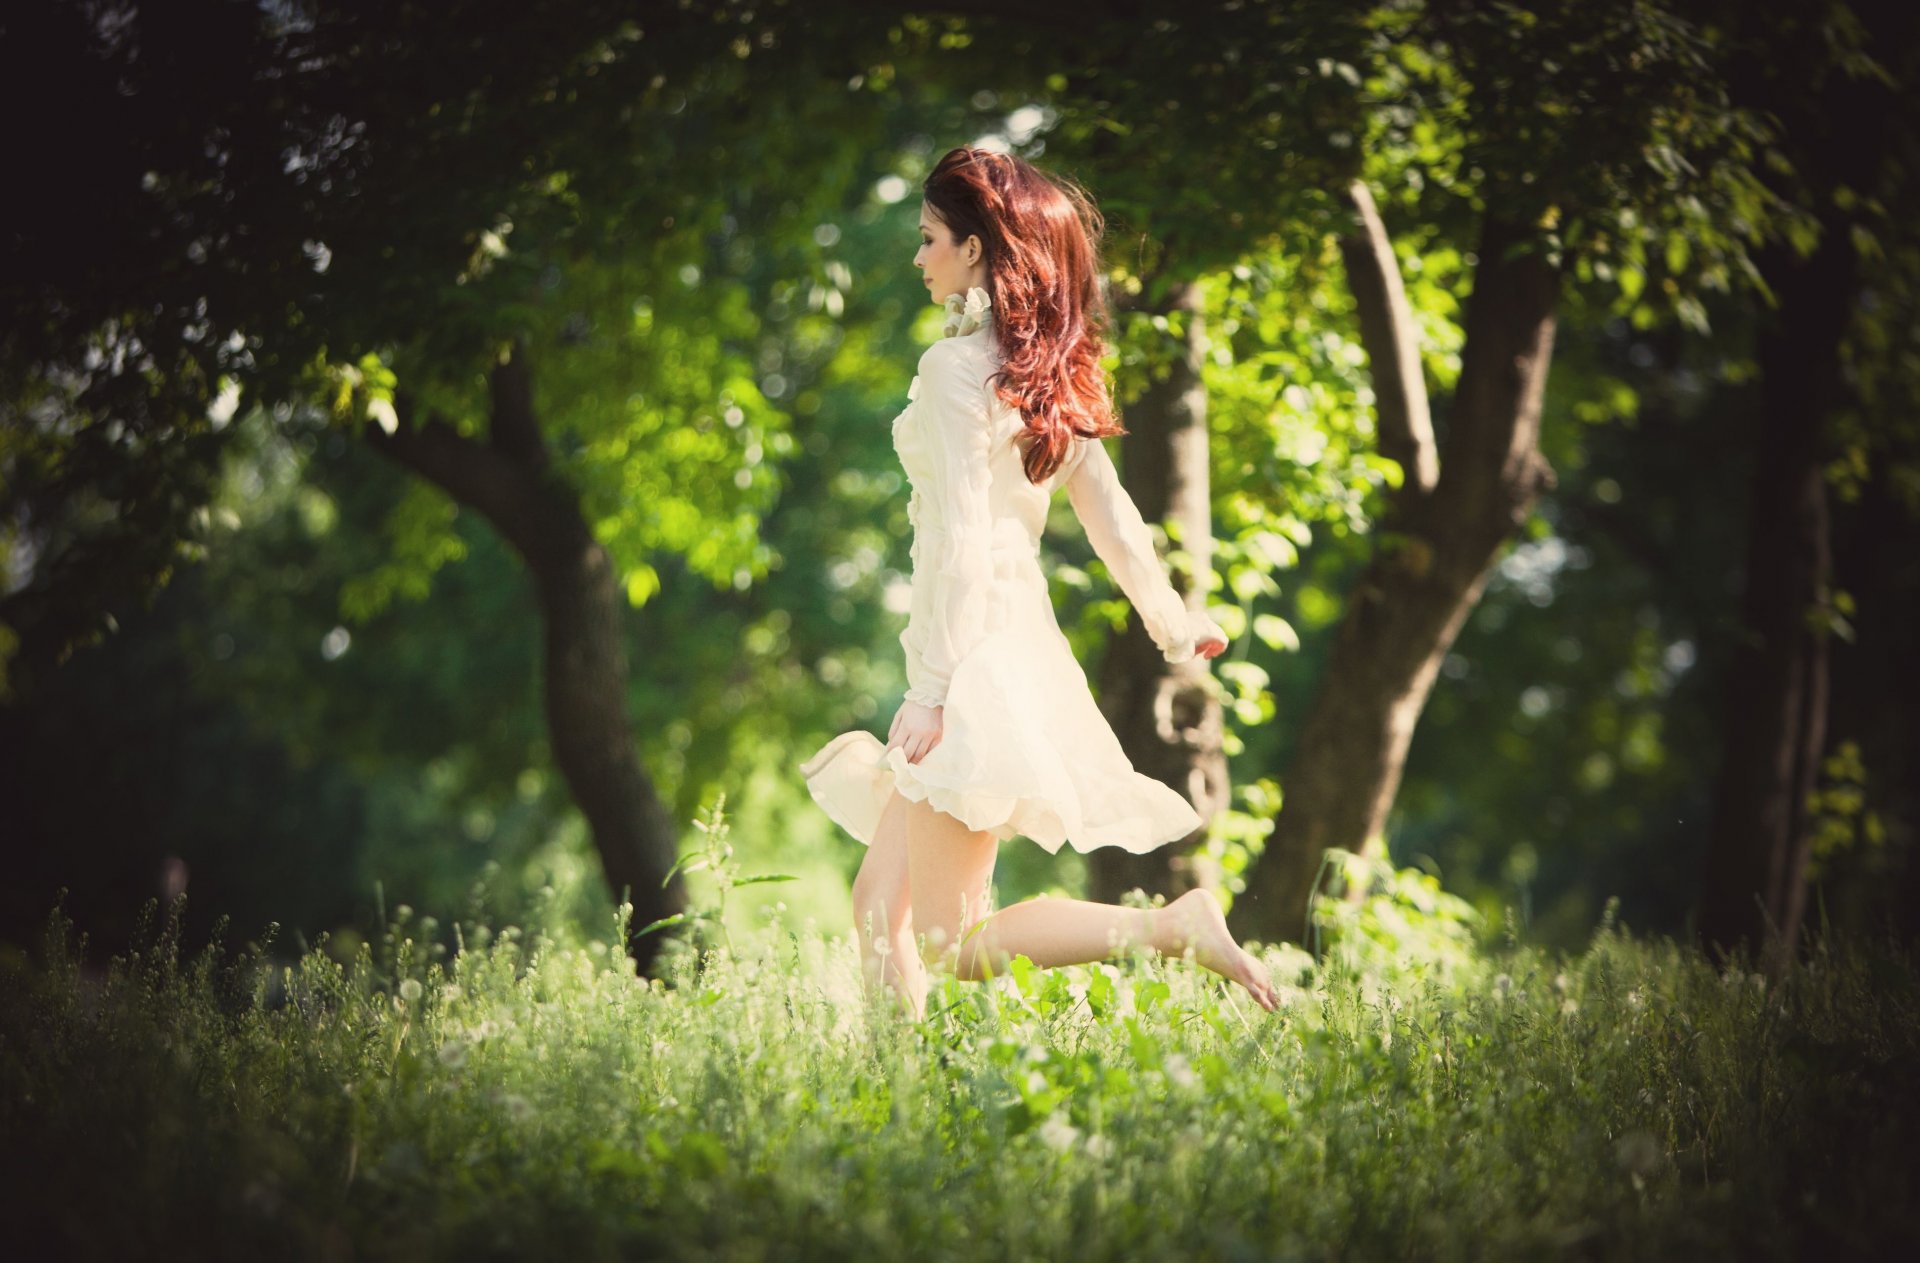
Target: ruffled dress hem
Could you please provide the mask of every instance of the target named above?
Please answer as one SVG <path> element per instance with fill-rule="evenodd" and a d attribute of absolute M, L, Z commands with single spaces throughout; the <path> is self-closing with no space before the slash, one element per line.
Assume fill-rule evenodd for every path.
<path fill-rule="evenodd" d="M 1143 855 L 1192 834 L 1204 822 L 1172 789 L 1150 782 L 1163 795 L 1161 816 L 1129 815 L 1109 822 L 1072 829 L 1055 806 L 1044 797 L 995 795 L 969 785 L 945 782 L 921 765 L 910 763 L 901 749 L 888 749 L 871 733 L 855 730 L 835 737 L 799 768 L 813 799 L 832 820 L 865 845 L 871 846 L 887 801 L 896 789 L 907 800 L 926 803 L 973 830 L 989 832 L 1000 842 L 1023 835 L 1055 855 L 1065 844 L 1084 854 L 1101 847 L 1113 847 Z"/>

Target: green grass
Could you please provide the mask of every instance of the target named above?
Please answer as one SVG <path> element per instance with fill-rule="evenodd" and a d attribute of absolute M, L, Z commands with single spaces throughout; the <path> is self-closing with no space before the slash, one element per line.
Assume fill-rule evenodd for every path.
<path fill-rule="evenodd" d="M 1918 1238 L 1913 1157 L 1920 995 L 1914 959 L 1890 948 L 1824 949 L 1777 985 L 1603 923 L 1587 951 L 1559 960 L 1517 943 L 1477 944 L 1417 926 L 1418 890 L 1346 921 L 1320 963 L 1294 948 L 1260 948 L 1287 999 L 1272 1015 L 1191 964 L 1148 957 L 945 984 L 922 1024 L 862 998 L 851 939 L 787 926 L 674 952 L 657 981 L 636 980 L 607 945 L 546 928 L 462 926 L 455 951 L 432 951 L 433 927 L 400 909 L 385 938 L 341 964 L 318 945 L 292 964 L 271 965 L 262 947 L 181 958 L 176 902 L 143 949 L 95 974 L 59 910 L 38 954 L 10 958 L 0 979 L 0 1129 L 7 1139 L 3 1210 L 13 1239 L 65 1242 L 60 1257 L 715 1259 L 1779 1258 L 1886 1255 Z"/>

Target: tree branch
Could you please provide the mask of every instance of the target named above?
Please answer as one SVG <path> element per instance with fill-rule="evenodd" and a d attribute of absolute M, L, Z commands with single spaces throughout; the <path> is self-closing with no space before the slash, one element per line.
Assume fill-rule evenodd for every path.
<path fill-rule="evenodd" d="M 372 449 L 449 493 L 456 501 L 483 514 L 524 557 L 535 547 L 539 505 L 531 472 L 496 446 L 467 439 L 437 414 L 430 413 L 422 425 L 414 426 L 416 408 L 404 392 L 395 392 L 394 404 L 398 425 L 391 435 L 379 426 L 368 425 L 363 433 Z"/>
<path fill-rule="evenodd" d="M 1392 245 L 1365 182 L 1356 180 L 1346 189 L 1346 197 L 1359 220 L 1358 230 L 1342 237 L 1339 244 L 1358 312 L 1362 342 L 1367 352 L 1375 396 L 1380 452 L 1400 465 L 1406 475 L 1399 495 L 1419 499 L 1430 493 L 1438 480 L 1438 461 L 1415 326 Z"/>
<path fill-rule="evenodd" d="M 1554 339 L 1560 269 L 1545 257 L 1543 244 L 1529 226 L 1491 213 L 1483 220 L 1472 291 L 1466 305 L 1462 363 L 1442 460 L 1442 477 L 1432 498 L 1438 521 L 1473 521 L 1502 534 L 1522 525 L 1538 492 L 1554 484 L 1553 472 L 1538 448 L 1542 401 Z M 1503 512 L 1486 513 L 1488 504 L 1501 504 Z"/>

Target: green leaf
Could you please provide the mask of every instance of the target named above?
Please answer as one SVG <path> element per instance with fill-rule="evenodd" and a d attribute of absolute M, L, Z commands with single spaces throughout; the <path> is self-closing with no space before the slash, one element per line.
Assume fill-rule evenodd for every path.
<path fill-rule="evenodd" d="M 1253 633 L 1271 648 L 1298 651 L 1301 646 L 1297 632 L 1285 619 L 1273 614 L 1260 614 L 1253 619 Z"/>
<path fill-rule="evenodd" d="M 643 607 L 660 589 L 660 579 L 657 571 L 650 565 L 642 565 L 629 572 L 626 577 L 626 595 L 631 606 L 635 608 Z"/>
<path fill-rule="evenodd" d="M 695 850 L 683 856 L 669 869 L 662 882 L 663 889 L 677 873 L 699 871 L 708 867 L 710 862 L 704 851 Z"/>

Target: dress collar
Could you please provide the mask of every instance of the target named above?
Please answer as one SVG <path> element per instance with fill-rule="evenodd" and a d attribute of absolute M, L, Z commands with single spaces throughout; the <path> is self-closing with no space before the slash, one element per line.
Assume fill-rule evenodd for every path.
<path fill-rule="evenodd" d="M 989 295 L 986 289 L 977 286 L 969 288 L 964 296 L 958 293 L 949 294 L 944 301 L 946 317 L 941 337 L 965 336 L 991 323 Z"/>

